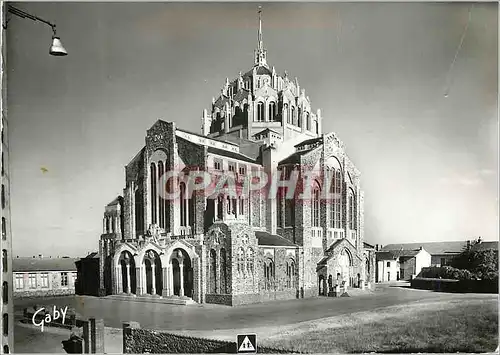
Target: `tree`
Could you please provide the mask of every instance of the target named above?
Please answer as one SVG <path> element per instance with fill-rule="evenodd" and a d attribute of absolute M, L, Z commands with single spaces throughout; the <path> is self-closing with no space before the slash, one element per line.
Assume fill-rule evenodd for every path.
<path fill-rule="evenodd" d="M 451 266 L 456 267 L 454 268 L 468 270 L 478 278 L 483 279 L 491 279 L 498 278 L 498 254 L 496 250 L 488 249 L 490 250 L 482 250 L 476 251 L 468 248 L 452 260 Z"/>

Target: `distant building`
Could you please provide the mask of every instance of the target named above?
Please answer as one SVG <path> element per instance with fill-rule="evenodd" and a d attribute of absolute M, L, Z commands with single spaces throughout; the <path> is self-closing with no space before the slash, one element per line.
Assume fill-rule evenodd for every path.
<path fill-rule="evenodd" d="M 77 270 L 77 278 L 75 284 L 75 293 L 79 295 L 99 296 L 100 275 L 100 271 L 99 267 L 100 257 L 97 252 L 94 252 L 81 259 L 75 262 Z"/>
<path fill-rule="evenodd" d="M 475 240 L 453 241 L 447 242 L 412 243 L 396 244 L 389 244 L 376 249 L 383 251 L 397 251 L 402 249 L 405 250 L 415 250 L 421 247 L 425 249 L 431 256 L 431 266 L 437 266 L 435 267 L 450 265 L 453 258 L 458 255 L 467 248 L 472 248 L 472 250 L 484 250 L 489 249 L 498 250 L 498 242 L 485 242 L 479 238 Z"/>
<path fill-rule="evenodd" d="M 410 280 L 418 274 L 423 267 L 429 267 L 431 264 L 431 254 L 426 251 L 422 246 L 417 249 L 410 250 L 406 249 L 377 251 L 376 256 L 377 263 L 376 282 L 384 282 L 404 280 Z"/>
<path fill-rule="evenodd" d="M 14 284 L 13 293 L 14 297 L 38 297 L 62 295 L 75 294 L 75 283 L 77 272 L 75 263 L 76 259 L 66 257 L 60 258 L 44 257 L 40 256 L 38 257 L 18 257 L 13 259 L 13 280 Z"/>

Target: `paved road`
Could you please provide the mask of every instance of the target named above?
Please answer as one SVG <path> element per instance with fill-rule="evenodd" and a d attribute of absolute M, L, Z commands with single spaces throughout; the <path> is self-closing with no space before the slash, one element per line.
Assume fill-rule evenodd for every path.
<path fill-rule="evenodd" d="M 212 305 L 202 305 L 182 306 L 162 304 L 151 304 L 136 302 L 126 302 L 101 298 L 76 296 L 53 299 L 36 300 L 24 300 L 16 302 L 16 307 L 18 311 L 35 303 L 74 307 L 79 314 L 85 317 L 103 318 L 106 326 L 111 327 L 121 328 L 123 322 L 136 321 L 146 328 L 168 330 L 200 330 L 235 329 L 253 327 L 278 326 L 356 312 L 372 310 L 383 307 L 433 299 L 455 299 L 459 297 L 469 298 L 474 297 L 495 298 L 497 295 L 478 295 L 435 293 L 429 291 L 413 290 L 401 287 L 393 287 L 386 285 L 377 285 L 375 292 L 356 297 L 336 298 L 328 298 L 324 297 L 307 299 L 273 302 L 235 307 Z"/>

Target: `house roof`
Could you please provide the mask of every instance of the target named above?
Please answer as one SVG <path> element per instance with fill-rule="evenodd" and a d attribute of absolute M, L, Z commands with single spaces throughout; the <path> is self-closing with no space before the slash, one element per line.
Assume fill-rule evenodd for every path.
<path fill-rule="evenodd" d="M 12 264 L 13 272 L 24 272 L 47 271 L 77 271 L 75 263 L 78 259 L 76 258 L 36 258 L 20 257 L 12 259 Z"/>
<path fill-rule="evenodd" d="M 289 240 L 278 235 L 274 235 L 269 233 L 269 232 L 260 231 L 256 231 L 255 234 L 258 240 L 258 245 L 267 246 L 275 246 L 292 247 L 296 247 L 297 245 L 289 241 Z"/>
<path fill-rule="evenodd" d="M 260 135 L 265 132 L 272 132 L 280 135 L 280 136 L 283 134 L 275 130 L 269 128 L 265 128 L 264 130 L 258 132 L 251 136 L 253 136 L 254 137 L 258 135 Z"/>
<path fill-rule="evenodd" d="M 418 243 L 390 244 L 386 245 L 381 249 L 382 251 L 395 250 L 402 250 L 400 249 L 409 250 L 414 250 L 423 247 L 429 254 L 434 255 L 440 255 L 453 253 L 455 254 L 459 253 L 466 247 L 467 243 L 466 241 L 454 241 L 450 242 L 440 242 Z"/>
<path fill-rule="evenodd" d="M 415 250 L 402 249 L 398 250 L 392 250 L 380 251 L 376 253 L 376 259 L 380 261 L 381 260 L 394 260 L 398 258 L 405 258 L 405 259 L 414 257 L 415 256 L 421 251 L 419 249 Z"/>

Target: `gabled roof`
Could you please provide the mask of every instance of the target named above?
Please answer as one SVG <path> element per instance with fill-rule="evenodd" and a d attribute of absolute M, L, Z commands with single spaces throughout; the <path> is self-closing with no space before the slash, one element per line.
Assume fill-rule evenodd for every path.
<path fill-rule="evenodd" d="M 375 246 L 365 242 L 363 242 L 363 245 L 365 249 L 374 249 L 375 247 Z"/>
<path fill-rule="evenodd" d="M 227 142 L 233 144 L 238 145 L 240 153 L 249 157 L 253 159 L 257 160 L 260 154 L 260 149 L 261 143 L 260 143 L 236 136 L 232 134 L 224 134 L 217 137 L 216 139 L 220 141 Z"/>
<path fill-rule="evenodd" d="M 380 251 L 376 253 L 376 257 L 377 261 L 384 260 L 396 260 L 397 258 L 401 258 L 406 259 L 411 258 L 419 254 L 420 250 L 419 249 L 407 250 L 402 249 L 400 250 L 388 250 Z"/>
<path fill-rule="evenodd" d="M 254 137 L 261 134 L 265 132 L 272 132 L 280 135 L 281 137 L 282 133 L 279 132 L 271 129 L 269 128 L 267 128 L 263 130 L 258 132 L 251 136 L 253 136 Z"/>
<path fill-rule="evenodd" d="M 239 160 L 252 163 L 256 163 L 256 160 L 253 159 L 242 154 L 234 152 L 216 148 L 212 147 L 207 147 L 207 152 L 213 154 L 224 156 L 232 159 Z"/>
<path fill-rule="evenodd" d="M 258 245 L 261 246 L 274 246 L 293 247 L 297 247 L 297 245 L 291 242 L 287 239 L 278 235 L 271 234 L 268 232 L 260 231 L 256 231 L 255 234 L 258 240 Z"/>
<path fill-rule="evenodd" d="M 264 66 L 259 66 L 258 68 L 257 66 L 256 74 L 259 75 L 272 75 L 272 71 L 268 68 Z"/>
<path fill-rule="evenodd" d="M 119 196 L 117 197 L 112 201 L 108 204 L 106 205 L 110 207 L 113 206 L 119 205 L 122 198 L 123 197 Z"/>
<path fill-rule="evenodd" d="M 75 262 L 79 259 L 73 258 L 35 258 L 22 257 L 18 258 L 13 258 L 12 263 L 13 272 L 26 272 L 49 271 L 76 271 L 76 267 Z"/>
<path fill-rule="evenodd" d="M 382 251 L 391 250 L 402 250 L 400 249 L 409 250 L 413 250 L 422 247 L 431 255 L 440 255 L 454 253 L 459 253 L 466 247 L 467 243 L 466 241 L 453 241 L 449 242 L 439 242 L 417 243 L 391 244 L 385 245 L 382 249 Z"/>
<path fill-rule="evenodd" d="M 313 138 L 305 140 L 299 143 L 294 146 L 296 148 L 311 144 L 316 143 L 322 141 L 322 137 L 315 137 L 317 138 Z"/>
<path fill-rule="evenodd" d="M 312 149 L 308 149 L 308 150 L 299 151 L 292 154 L 278 163 L 278 165 L 295 164 L 301 163 L 300 162 L 300 157 L 312 151 Z"/>

